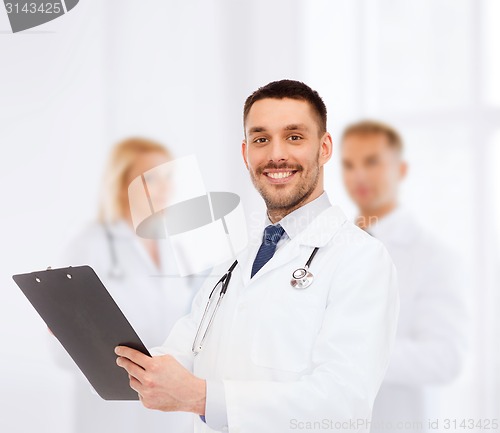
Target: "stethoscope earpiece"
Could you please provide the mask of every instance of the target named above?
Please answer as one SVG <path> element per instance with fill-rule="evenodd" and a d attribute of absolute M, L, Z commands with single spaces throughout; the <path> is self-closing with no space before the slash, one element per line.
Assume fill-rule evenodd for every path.
<path fill-rule="evenodd" d="M 123 279 L 125 273 L 123 269 L 119 264 L 117 254 L 114 236 L 111 231 L 106 222 L 104 225 L 104 230 L 105 230 L 108 243 L 109 251 L 111 259 L 111 266 L 109 272 L 109 277 L 113 279 Z"/>

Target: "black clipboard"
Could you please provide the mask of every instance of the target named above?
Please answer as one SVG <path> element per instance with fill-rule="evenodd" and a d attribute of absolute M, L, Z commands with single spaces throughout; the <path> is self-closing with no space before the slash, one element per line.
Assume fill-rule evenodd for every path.
<path fill-rule="evenodd" d="M 12 277 L 38 313 L 78 366 L 98 394 L 105 400 L 138 400 L 138 394 L 129 385 L 129 379 L 127 371 L 116 364 L 117 355 L 113 352 L 116 345 L 123 345 L 136 349 L 149 356 L 150 354 L 93 269 L 87 265 L 12 275 Z"/>

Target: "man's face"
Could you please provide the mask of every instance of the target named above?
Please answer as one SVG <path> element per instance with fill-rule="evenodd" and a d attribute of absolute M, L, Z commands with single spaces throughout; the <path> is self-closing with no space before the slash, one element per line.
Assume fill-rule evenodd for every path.
<path fill-rule="evenodd" d="M 292 210 L 305 204 L 310 197 L 315 198 L 323 191 L 322 168 L 331 156 L 331 137 L 328 132 L 320 135 L 318 121 L 309 102 L 289 98 L 279 99 L 267 98 L 255 102 L 248 113 L 245 124 L 245 139 L 242 144 L 242 154 L 254 185 L 263 198 L 269 210 Z"/>
<path fill-rule="evenodd" d="M 405 163 L 401 161 L 400 156 L 396 150 L 392 148 L 383 134 L 376 133 L 370 134 L 358 134 L 354 133 L 347 136 L 342 143 L 342 157 L 343 177 L 346 188 L 350 196 L 360 209 L 367 210 L 375 210 L 396 200 L 399 182 L 404 177 L 406 169 Z"/>

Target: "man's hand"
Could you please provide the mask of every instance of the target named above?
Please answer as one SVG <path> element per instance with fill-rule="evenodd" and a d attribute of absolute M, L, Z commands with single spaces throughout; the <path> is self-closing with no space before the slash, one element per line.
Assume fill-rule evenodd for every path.
<path fill-rule="evenodd" d="M 150 357 L 134 349 L 124 346 L 117 346 L 114 351 L 118 356 L 116 363 L 128 372 L 131 388 L 138 392 L 140 401 L 146 408 L 164 411 L 180 411 L 191 412 L 201 415 L 205 415 L 206 382 L 192 374 L 179 363 L 176 359 L 169 355 Z"/>

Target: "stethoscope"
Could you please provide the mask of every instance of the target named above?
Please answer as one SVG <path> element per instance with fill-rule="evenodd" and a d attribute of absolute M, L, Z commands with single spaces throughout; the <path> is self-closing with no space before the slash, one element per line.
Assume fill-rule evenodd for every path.
<path fill-rule="evenodd" d="M 202 317 L 195 336 L 192 347 L 192 351 L 196 356 L 201 350 L 205 340 L 214 320 L 216 313 L 225 294 L 232 276 L 232 272 L 238 263 L 236 259 L 224 275 L 220 278 L 211 291 Z M 309 268 L 319 248 L 320 247 L 315 247 L 306 263 L 304 267 L 298 268 L 292 273 L 292 277 L 290 281 L 291 286 L 296 289 L 304 289 L 310 286 L 314 280 L 314 276 L 309 270 Z M 212 302 L 213 296 L 220 283 L 221 289 L 214 309 L 211 315 L 207 326 L 199 344 L 196 344 L 211 304 Z"/>
<path fill-rule="evenodd" d="M 125 273 L 119 263 L 113 234 L 107 224 L 104 224 L 104 231 L 105 229 L 111 260 L 111 266 L 108 274 L 110 278 L 117 279 L 123 279 Z"/>

